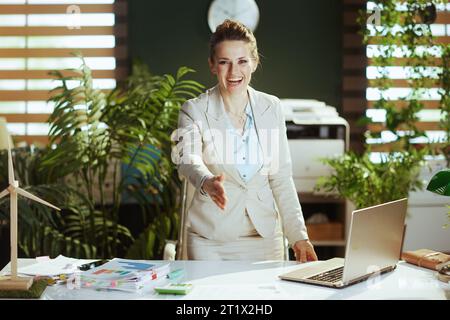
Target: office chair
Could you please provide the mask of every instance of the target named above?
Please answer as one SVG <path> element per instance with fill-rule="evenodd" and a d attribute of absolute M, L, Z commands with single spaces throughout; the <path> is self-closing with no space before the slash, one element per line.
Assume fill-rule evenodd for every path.
<path fill-rule="evenodd" d="M 180 206 L 180 229 L 178 234 L 178 238 L 176 241 L 172 240 L 167 240 L 164 248 L 163 259 L 166 260 L 187 260 L 186 240 L 187 220 L 187 215 L 188 209 L 192 200 L 195 189 L 189 181 L 183 176 L 179 175 L 181 183 Z"/>

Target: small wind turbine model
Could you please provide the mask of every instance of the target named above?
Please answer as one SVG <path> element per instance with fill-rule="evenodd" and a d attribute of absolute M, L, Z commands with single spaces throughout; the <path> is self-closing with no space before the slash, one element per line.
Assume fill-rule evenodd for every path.
<path fill-rule="evenodd" d="M 0 192 L 0 199 L 8 194 L 10 195 L 10 223 L 11 255 L 11 276 L 3 280 L 0 280 L 0 290 L 28 290 L 33 282 L 33 277 L 18 277 L 17 256 L 18 247 L 17 244 L 18 209 L 18 194 L 19 194 L 30 199 L 43 204 L 60 211 L 60 209 L 45 201 L 24 190 L 19 188 L 19 184 L 14 177 L 14 171 L 10 144 L 8 143 L 8 174 L 9 184 L 8 188 Z"/>

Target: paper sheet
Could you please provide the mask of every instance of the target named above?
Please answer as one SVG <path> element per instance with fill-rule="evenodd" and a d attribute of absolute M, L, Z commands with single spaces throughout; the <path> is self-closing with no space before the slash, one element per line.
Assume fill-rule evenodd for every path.
<path fill-rule="evenodd" d="M 63 274 L 72 274 L 78 270 L 77 267 L 87 263 L 93 262 L 99 259 L 80 259 L 70 258 L 60 255 L 54 259 L 45 260 L 39 259 L 37 263 L 27 266 L 18 268 L 18 273 L 23 275 L 44 276 L 57 276 Z"/>

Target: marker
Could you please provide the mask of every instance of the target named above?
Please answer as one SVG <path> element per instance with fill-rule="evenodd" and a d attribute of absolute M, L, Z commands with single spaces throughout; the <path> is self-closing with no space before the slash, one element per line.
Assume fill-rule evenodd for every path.
<path fill-rule="evenodd" d="M 173 279 L 177 278 L 183 275 L 184 274 L 184 270 L 182 269 L 177 269 L 171 272 L 167 275 L 167 278 L 172 279 Z"/>
<path fill-rule="evenodd" d="M 176 284 L 172 283 L 165 286 L 159 287 L 155 287 L 154 289 L 157 293 L 162 294 L 174 294 L 185 295 L 189 293 L 192 289 L 193 285 L 188 283 L 184 283 Z"/>

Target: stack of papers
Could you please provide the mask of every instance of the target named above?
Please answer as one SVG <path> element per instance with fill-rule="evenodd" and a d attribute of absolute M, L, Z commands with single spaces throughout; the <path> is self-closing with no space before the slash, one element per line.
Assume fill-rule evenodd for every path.
<path fill-rule="evenodd" d="M 167 262 L 158 262 L 142 260 L 130 260 L 115 258 L 110 261 L 100 266 L 81 273 L 81 285 L 88 288 L 114 290 L 119 290 L 133 292 L 139 291 L 145 288 L 152 287 L 157 284 L 159 279 L 165 279 L 170 270 L 170 264 Z"/>

